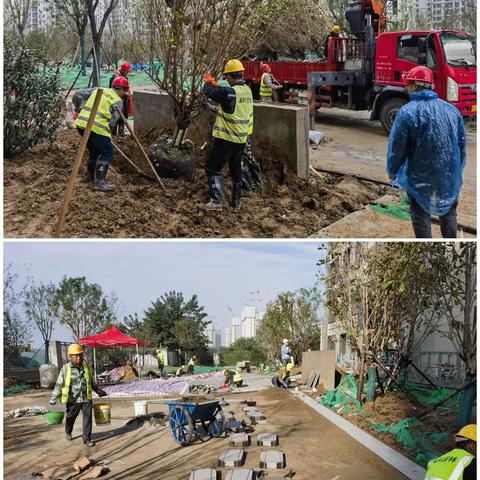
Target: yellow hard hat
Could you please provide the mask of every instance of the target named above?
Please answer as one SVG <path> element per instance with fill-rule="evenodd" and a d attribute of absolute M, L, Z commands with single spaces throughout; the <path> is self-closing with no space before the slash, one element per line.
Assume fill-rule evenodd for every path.
<path fill-rule="evenodd" d="M 239 72 L 243 72 L 245 69 L 241 61 L 237 59 L 230 59 L 226 64 L 223 73 L 224 74 Z"/>
<path fill-rule="evenodd" d="M 286 370 L 287 372 L 291 372 L 293 369 L 294 365 L 291 363 L 287 363 L 286 366 Z"/>
<path fill-rule="evenodd" d="M 467 440 L 471 440 L 476 442 L 477 436 L 477 429 L 476 424 L 469 424 L 465 426 L 457 433 L 455 437 L 455 441 L 458 442 L 466 441 Z"/>
<path fill-rule="evenodd" d="M 340 26 L 336 25 L 334 25 L 331 30 L 331 32 L 338 34 L 339 34 L 341 30 Z"/>
<path fill-rule="evenodd" d="M 84 353 L 80 344 L 74 343 L 75 344 L 70 344 L 67 351 L 68 355 L 78 355 Z"/>

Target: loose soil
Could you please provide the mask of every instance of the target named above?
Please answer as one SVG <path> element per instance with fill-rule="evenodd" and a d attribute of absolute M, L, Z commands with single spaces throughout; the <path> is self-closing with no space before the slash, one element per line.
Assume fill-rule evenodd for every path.
<path fill-rule="evenodd" d="M 209 197 L 204 165 L 206 153 L 197 149 L 195 175 L 192 181 L 163 179 L 168 194 L 163 194 L 158 184 L 136 174 L 124 159 L 116 155 L 108 178 L 116 187 L 115 191 L 106 194 L 98 191 L 85 179 L 86 165 L 82 165 L 63 233 L 64 237 L 132 237 L 155 238 L 198 237 L 306 237 L 365 205 L 384 194 L 386 188 L 367 182 L 361 182 L 351 177 L 325 174 L 313 175 L 307 180 L 300 179 L 287 169 L 283 161 L 271 157 L 268 153 L 257 153 L 257 159 L 261 162 L 266 180 L 263 190 L 243 199 L 241 211 L 237 214 L 227 205 L 222 211 L 208 212 L 204 206 Z M 36 147 L 12 160 L 6 160 L 4 166 L 4 233 L 6 237 L 51 237 L 54 233 L 60 207 L 80 140 L 75 129 L 60 133 L 52 148 L 45 144 Z M 146 173 L 150 173 L 131 137 L 118 139 L 118 145 Z M 158 133 L 141 138 L 146 147 L 154 141 Z M 226 199 L 230 198 L 230 180 L 226 178 Z"/>
<path fill-rule="evenodd" d="M 105 463 L 112 471 L 102 478 L 119 480 L 134 479 L 150 480 L 158 479 L 179 480 L 188 478 L 192 469 L 205 468 L 216 468 L 219 455 L 228 445 L 228 438 L 209 439 L 205 437 L 186 447 L 181 447 L 174 442 L 168 427 L 154 426 L 142 418 L 132 421 L 133 407 L 127 400 L 112 401 L 112 425 L 93 426 L 93 437 L 97 445 L 90 449 L 83 447 L 81 439 L 81 419 L 77 420 L 73 433 L 74 441 L 65 441 L 63 433 L 64 425 L 48 426 L 41 417 L 10 419 L 4 419 L 4 474 L 6 479 L 29 479 L 28 473 L 54 462 L 73 462 L 82 455 L 86 455 L 98 462 Z M 269 477 L 282 477 L 291 469 L 296 472 L 295 480 L 347 480 L 358 479 L 381 480 L 406 480 L 404 476 L 391 467 L 290 393 L 279 389 L 273 388 L 257 393 L 223 395 L 238 419 L 246 419 L 239 400 L 250 399 L 257 401 L 257 407 L 266 415 L 266 421 L 257 424 L 251 436 L 252 444 L 244 449 L 247 453 L 245 467 L 258 470 L 260 453 L 265 447 L 256 447 L 256 434 L 264 432 L 277 432 L 280 443 L 278 449 L 285 453 L 287 465 L 286 469 L 269 473 Z M 48 401 L 48 392 L 6 398 L 4 408 L 9 409 L 29 403 L 41 404 Z M 166 406 L 150 404 L 149 412 L 159 411 Z M 224 479 L 227 468 L 219 468 Z"/>

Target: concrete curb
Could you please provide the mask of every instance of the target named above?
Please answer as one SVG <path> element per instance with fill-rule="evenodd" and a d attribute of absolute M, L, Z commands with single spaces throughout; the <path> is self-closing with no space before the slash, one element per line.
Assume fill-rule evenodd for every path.
<path fill-rule="evenodd" d="M 349 422 L 322 405 L 317 403 L 313 399 L 302 393 L 299 393 L 295 395 L 307 405 L 319 413 L 338 427 L 344 431 L 387 463 L 407 477 L 411 480 L 424 480 L 426 472 L 422 467 L 394 450 L 364 431 Z"/>

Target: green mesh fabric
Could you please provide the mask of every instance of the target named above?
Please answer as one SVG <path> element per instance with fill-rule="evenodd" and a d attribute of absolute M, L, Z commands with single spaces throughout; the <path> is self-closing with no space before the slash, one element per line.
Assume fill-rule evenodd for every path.
<path fill-rule="evenodd" d="M 357 395 L 357 385 L 352 375 L 347 374 L 342 376 L 340 383 L 335 390 L 329 391 L 323 396 L 321 398 L 320 402 L 327 407 L 337 410 L 342 407 L 342 412 L 358 411 L 362 411 L 361 403 L 356 399 Z"/>
<path fill-rule="evenodd" d="M 378 213 L 385 214 L 402 220 L 411 221 L 410 208 L 408 198 L 406 193 L 404 193 L 401 198 L 400 203 L 395 203 L 384 205 L 374 204 L 376 205 L 371 205 L 371 209 Z"/>
<path fill-rule="evenodd" d="M 24 392 L 30 389 L 31 388 L 27 385 L 16 385 L 8 388 L 4 388 L 4 396 L 8 396 Z"/>

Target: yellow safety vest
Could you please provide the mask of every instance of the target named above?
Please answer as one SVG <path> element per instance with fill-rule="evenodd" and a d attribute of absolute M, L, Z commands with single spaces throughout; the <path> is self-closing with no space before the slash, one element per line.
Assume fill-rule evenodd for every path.
<path fill-rule="evenodd" d="M 463 473 L 465 469 L 472 461 L 474 457 L 466 451 L 462 449 L 454 449 L 442 456 L 432 460 L 428 464 L 428 469 L 424 480 L 463 480 Z"/>
<path fill-rule="evenodd" d="M 161 353 L 157 353 L 158 361 L 159 362 L 162 364 L 164 363 L 164 357 L 163 353 L 159 352 Z"/>
<path fill-rule="evenodd" d="M 235 143 L 246 143 L 248 136 L 253 133 L 253 100 L 252 93 L 249 87 L 245 85 L 235 85 L 231 88 L 235 89 L 236 97 L 235 110 L 232 114 L 224 112 L 220 104 L 218 106 L 216 119 L 212 133 L 213 137 L 223 139 Z"/>
<path fill-rule="evenodd" d="M 243 380 L 242 376 L 240 372 L 236 372 L 233 378 L 233 382 L 238 382 Z"/>
<path fill-rule="evenodd" d="M 104 89 L 92 127 L 92 131 L 97 134 L 111 138 L 109 122 L 112 116 L 111 109 L 113 105 L 122 101 L 119 95 L 113 89 L 109 88 L 108 89 Z M 95 100 L 97 89 L 92 92 L 92 93 L 80 113 L 75 123 L 77 127 L 85 129 L 87 125 L 89 116 Z"/>
<path fill-rule="evenodd" d="M 260 85 L 260 96 L 272 97 L 272 91 L 271 87 L 267 86 L 264 79 L 265 79 L 265 75 L 267 75 L 266 71 L 265 73 L 262 74 Z"/>
<path fill-rule="evenodd" d="M 64 384 L 61 390 L 61 394 L 60 403 L 67 403 L 69 398 L 69 393 L 71 381 L 71 372 L 72 364 L 68 363 L 66 366 L 66 370 L 65 375 Z M 85 377 L 87 390 L 87 399 L 90 400 L 92 399 L 92 387 L 90 371 L 87 363 L 84 361 L 82 365 L 84 370 Z"/>

